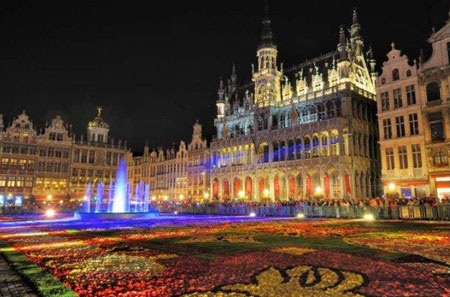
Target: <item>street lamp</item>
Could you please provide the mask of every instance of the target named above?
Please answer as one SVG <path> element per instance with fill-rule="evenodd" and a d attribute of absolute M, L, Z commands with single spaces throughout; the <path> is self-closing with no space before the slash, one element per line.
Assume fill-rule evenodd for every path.
<path fill-rule="evenodd" d="M 396 188 L 396 184 L 392 182 L 393 183 L 389 183 L 388 187 L 389 191 L 395 191 Z"/>
<path fill-rule="evenodd" d="M 268 197 L 270 193 L 271 192 L 267 189 L 264 189 L 263 191 L 263 195 L 266 197 Z"/>
<path fill-rule="evenodd" d="M 320 195 L 322 193 L 322 189 L 319 185 L 317 188 L 316 186 L 315 193 L 316 195 Z"/>
<path fill-rule="evenodd" d="M 205 192 L 203 195 L 204 198 L 207 199 L 209 198 L 209 192 Z"/>
<path fill-rule="evenodd" d="M 47 195 L 47 200 L 52 200 L 53 196 L 52 198 L 52 195 Z"/>
<path fill-rule="evenodd" d="M 245 195 L 244 190 L 243 192 L 242 190 L 238 192 L 239 199 L 240 197 L 241 199 L 245 197 Z"/>
<path fill-rule="evenodd" d="M 180 194 L 178 198 L 180 199 L 178 200 L 183 200 L 184 199 L 184 195 L 182 194 Z"/>

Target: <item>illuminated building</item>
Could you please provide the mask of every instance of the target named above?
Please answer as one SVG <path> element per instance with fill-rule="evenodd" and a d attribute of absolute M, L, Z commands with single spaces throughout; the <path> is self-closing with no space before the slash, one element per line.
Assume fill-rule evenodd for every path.
<path fill-rule="evenodd" d="M 273 38 L 269 17 L 264 18 L 261 39 L 257 49 L 257 65 L 252 67 L 252 81 L 242 84 L 238 82 L 235 66 L 226 86 L 221 79 L 218 92 L 216 125 L 217 135 L 210 146 L 212 164 L 210 174 L 212 198 L 223 200 L 238 198 L 249 200 L 271 199 L 276 200 L 298 199 L 319 195 L 337 199 L 347 197 L 371 197 L 378 194 L 379 172 L 378 130 L 377 126 L 375 84 L 376 80 L 375 63 L 371 51 L 365 51 L 358 17 L 355 10 L 348 40 L 345 27 L 340 28 L 337 50 L 285 69 L 278 62 L 278 50 Z M 317 188 L 322 189 L 321 193 L 314 193 Z"/>
<path fill-rule="evenodd" d="M 209 152 L 206 139 L 203 139 L 202 134 L 202 127 L 197 121 L 193 127 L 193 134 L 192 139 L 188 146 L 188 156 L 187 171 L 188 183 L 187 196 L 196 201 L 200 201 L 204 199 L 208 200 L 210 194 L 208 189 L 209 187 Z"/>
<path fill-rule="evenodd" d="M 178 201 L 187 199 L 192 200 L 202 200 L 206 195 L 209 199 L 208 186 L 209 186 L 207 165 L 208 161 L 208 149 L 206 140 L 202 138 L 202 132 L 201 125 L 197 123 L 193 127 L 193 134 L 191 142 L 187 145 L 184 141 L 181 141 L 177 149 L 173 148 L 165 150 L 160 148 L 151 152 L 147 146 L 144 147 L 144 152 L 142 156 L 136 156 L 128 161 L 129 165 L 128 176 L 133 189 L 142 181 L 150 186 L 150 190 L 152 199 Z"/>
<path fill-rule="evenodd" d="M 33 197 L 39 201 L 57 201 L 70 198 L 82 198 L 86 187 L 89 182 L 93 183 L 104 182 L 107 187 L 114 176 L 119 159 L 127 154 L 126 144 L 122 145 L 120 141 L 116 144 L 113 140 L 108 138 L 109 127 L 101 117 L 101 108 L 97 117 L 88 124 L 88 134 L 89 140 L 76 139 L 60 116 L 56 116 L 45 128 L 38 132 L 25 112 L 21 114 L 4 130 L 2 116 L 0 122 L 0 158 L 1 162 L 0 173 L 0 195 L 13 197 L 17 196 L 27 198 Z"/>
<path fill-rule="evenodd" d="M 428 41 L 432 46 L 432 56 L 425 62 L 421 56 L 418 63 L 415 59 L 411 66 L 408 62 L 408 58 L 392 45 L 392 49 L 388 54 L 388 60 L 383 63 L 383 73 L 379 76 L 377 86 L 380 136 L 380 143 L 382 158 L 382 177 L 385 193 L 394 193 L 406 197 L 420 197 L 430 195 L 442 197 L 450 196 L 450 168 L 448 163 L 450 138 L 450 93 L 449 89 L 450 81 L 450 19 L 444 27 L 432 34 Z"/>

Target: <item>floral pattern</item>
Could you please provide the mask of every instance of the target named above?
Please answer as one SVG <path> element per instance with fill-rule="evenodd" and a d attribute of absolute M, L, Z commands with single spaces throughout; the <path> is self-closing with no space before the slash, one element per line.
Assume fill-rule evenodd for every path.
<path fill-rule="evenodd" d="M 347 296 L 350 297 L 361 297 L 363 296 L 352 292 L 352 291 L 364 284 L 364 277 L 359 274 L 351 272 L 343 272 L 329 269 L 306 266 L 297 266 L 297 267 L 283 271 L 271 267 L 265 271 L 256 276 L 256 283 L 252 284 L 235 284 L 222 287 L 223 291 L 188 294 L 183 296 L 189 297 L 236 296 L 249 296 L 270 297 L 274 296 L 283 297 L 290 297 L 294 296 L 299 297 L 315 296 L 322 297 L 328 296 L 341 297 Z"/>
<path fill-rule="evenodd" d="M 81 297 L 146 297 L 150 296 L 165 297 L 175 296 L 204 297 L 256 297 L 345 296 L 351 297 L 372 296 L 411 296 L 450 297 L 450 225 L 426 225 L 415 231 L 415 226 L 404 223 L 387 224 L 377 223 L 368 224 L 335 220 L 325 221 L 312 221 L 283 220 L 278 221 L 242 222 L 207 222 L 207 229 L 203 225 L 146 227 L 143 221 L 131 222 L 124 226 L 105 227 L 87 223 L 77 230 L 65 229 L 53 224 L 17 226 L 13 228 L 0 228 L 0 239 L 9 245 L 0 250 L 4 254 L 12 251 L 23 253 L 26 259 L 52 275 Z"/>

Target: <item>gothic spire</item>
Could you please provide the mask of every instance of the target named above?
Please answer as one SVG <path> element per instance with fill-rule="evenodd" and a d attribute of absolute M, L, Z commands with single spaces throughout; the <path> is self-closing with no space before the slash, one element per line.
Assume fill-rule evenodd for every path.
<path fill-rule="evenodd" d="M 345 34 L 345 30 L 343 25 L 340 26 L 339 35 L 339 41 L 338 48 L 339 56 L 339 60 L 342 60 L 347 59 L 347 39 Z"/>
<path fill-rule="evenodd" d="M 353 24 L 358 24 L 358 16 L 356 6 L 353 10 Z"/>
<path fill-rule="evenodd" d="M 232 66 L 231 80 L 233 84 L 236 84 L 237 78 L 236 67 L 234 62 Z"/>
<path fill-rule="evenodd" d="M 263 28 L 261 34 L 261 39 L 258 45 L 258 49 L 264 48 L 267 47 L 271 47 L 276 48 L 276 46 L 273 39 L 273 34 L 271 26 L 271 22 L 269 18 L 268 5 L 268 1 L 266 0 L 265 10 L 264 14 L 264 18 L 262 22 L 263 26 Z"/>

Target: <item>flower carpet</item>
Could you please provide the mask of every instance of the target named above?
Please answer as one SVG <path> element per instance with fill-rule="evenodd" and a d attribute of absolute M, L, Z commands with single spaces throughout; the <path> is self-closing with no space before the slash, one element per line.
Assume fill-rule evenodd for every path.
<path fill-rule="evenodd" d="M 191 219 L 159 221 L 93 222 L 32 223 L 0 225 L 0 252 L 18 272 L 22 274 L 42 296 L 123 297 L 171 296 L 208 297 L 258 297 L 347 296 L 351 297 L 370 296 L 450 296 L 450 224 L 440 223 L 398 222 L 366 222 L 355 220 L 266 220 L 234 219 L 219 217 L 196 217 Z"/>

